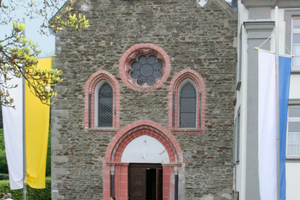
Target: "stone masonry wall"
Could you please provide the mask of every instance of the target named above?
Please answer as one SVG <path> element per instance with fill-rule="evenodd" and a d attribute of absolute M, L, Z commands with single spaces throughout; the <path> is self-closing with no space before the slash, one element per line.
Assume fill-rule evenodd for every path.
<path fill-rule="evenodd" d="M 120 130 L 127 125 L 140 120 L 150 120 L 168 128 L 168 94 L 170 82 L 174 75 L 184 69 L 189 68 L 201 73 L 206 85 L 205 126 L 205 133 L 173 133 L 178 142 L 183 153 L 185 168 L 185 200 L 202 199 L 231 199 L 232 183 L 232 150 L 233 110 L 235 75 L 236 51 L 234 43 L 236 35 L 236 19 L 227 5 L 221 0 L 209 0 L 205 7 L 200 7 L 196 0 L 78 0 L 75 5 L 80 12 L 86 15 L 90 22 L 90 27 L 79 32 L 64 30 L 56 34 L 56 54 L 55 67 L 64 71 L 63 82 L 56 87 L 58 94 L 55 99 L 56 103 L 51 109 L 52 131 L 52 199 L 103 199 L 103 192 L 102 165 L 107 147 L 117 131 L 88 133 L 84 128 L 84 89 L 87 79 L 98 70 L 106 70 L 116 77 L 120 85 Z M 129 47 L 139 43 L 152 43 L 159 46 L 165 50 L 171 59 L 171 72 L 166 82 L 159 88 L 151 92 L 145 93 L 134 91 L 126 86 L 122 81 L 119 74 L 119 62 L 122 55 Z"/>

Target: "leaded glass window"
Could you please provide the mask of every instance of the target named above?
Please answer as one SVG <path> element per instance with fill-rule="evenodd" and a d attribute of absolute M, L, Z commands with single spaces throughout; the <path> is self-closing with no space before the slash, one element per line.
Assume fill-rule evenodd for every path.
<path fill-rule="evenodd" d="M 112 127 L 113 117 L 113 94 L 112 87 L 107 83 L 106 83 L 100 88 L 99 92 L 99 96 L 98 103 L 99 103 L 98 108 L 98 126 L 101 127 Z"/>
<path fill-rule="evenodd" d="M 196 106 L 196 91 L 192 84 L 190 83 L 186 83 L 182 88 L 180 91 L 179 108 L 179 127 L 182 128 L 196 128 L 196 111 L 197 113 Z"/>
<path fill-rule="evenodd" d="M 139 55 L 137 61 L 131 62 L 131 69 L 132 69 L 130 74 L 131 78 L 136 79 L 136 83 L 141 86 L 142 85 L 146 83 L 147 85 L 151 86 L 155 84 L 156 80 L 157 79 L 162 77 L 163 75 L 162 71 L 163 65 L 163 63 L 157 60 L 156 56 L 152 55 L 148 56 L 144 55 Z"/>

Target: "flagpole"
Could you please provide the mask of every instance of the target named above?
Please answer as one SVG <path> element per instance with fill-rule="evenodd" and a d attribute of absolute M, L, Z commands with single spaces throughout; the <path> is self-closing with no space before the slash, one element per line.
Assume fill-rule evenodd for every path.
<path fill-rule="evenodd" d="M 280 118 L 279 103 L 279 37 L 278 18 L 278 6 L 276 6 L 275 9 L 275 59 L 276 79 L 276 126 L 277 146 L 277 200 L 280 200 L 280 124 L 279 126 L 280 121 L 279 116 Z"/>
<path fill-rule="evenodd" d="M 22 96 L 22 103 L 23 117 L 22 115 L 23 121 L 23 126 L 22 124 L 23 131 L 22 129 L 23 135 L 23 169 L 23 196 L 24 200 L 28 199 L 27 198 L 26 178 L 26 135 L 25 118 L 25 77 L 22 77 Z M 25 18 L 23 18 L 23 22 L 25 25 Z M 25 37 L 25 28 L 23 33 L 24 35 Z M 24 65 L 23 67 L 25 67 Z"/>
<path fill-rule="evenodd" d="M 22 80 L 23 84 L 22 83 L 23 91 L 22 97 L 23 99 L 22 105 L 23 113 L 23 144 L 23 194 L 24 200 L 26 200 L 27 195 L 26 180 L 26 142 L 25 121 L 25 79 L 23 76 Z"/>

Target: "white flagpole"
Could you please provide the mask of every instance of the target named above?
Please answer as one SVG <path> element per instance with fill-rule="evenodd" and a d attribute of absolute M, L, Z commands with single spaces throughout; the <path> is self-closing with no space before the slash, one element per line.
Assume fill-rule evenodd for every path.
<path fill-rule="evenodd" d="M 275 58 L 276 78 L 276 116 L 277 128 L 276 132 L 277 138 L 277 199 L 280 200 L 280 129 L 279 131 L 280 127 L 279 125 L 280 123 L 280 118 L 279 120 L 280 115 L 279 110 L 279 37 L 278 18 L 278 6 L 276 6 L 275 9 Z"/>
<path fill-rule="evenodd" d="M 28 199 L 27 198 L 26 178 L 26 135 L 25 118 L 25 83 L 26 85 L 24 76 L 23 78 L 22 76 L 22 83 L 23 81 L 22 88 L 23 92 L 22 96 L 22 100 L 23 120 L 23 153 L 23 196 L 24 200 Z M 25 25 L 25 18 L 23 18 L 23 22 Z M 24 35 L 25 37 L 25 28 L 23 33 Z M 25 67 L 24 65 L 23 67 Z"/>

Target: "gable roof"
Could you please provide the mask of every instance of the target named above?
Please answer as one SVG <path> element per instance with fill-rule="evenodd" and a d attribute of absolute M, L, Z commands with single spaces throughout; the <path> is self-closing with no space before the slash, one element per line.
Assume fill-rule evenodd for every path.
<path fill-rule="evenodd" d="M 235 19 L 237 20 L 238 16 L 236 12 L 234 12 L 228 3 L 224 0 L 210 0 L 216 2 L 220 7 L 221 9 L 227 13 L 230 18 Z"/>

